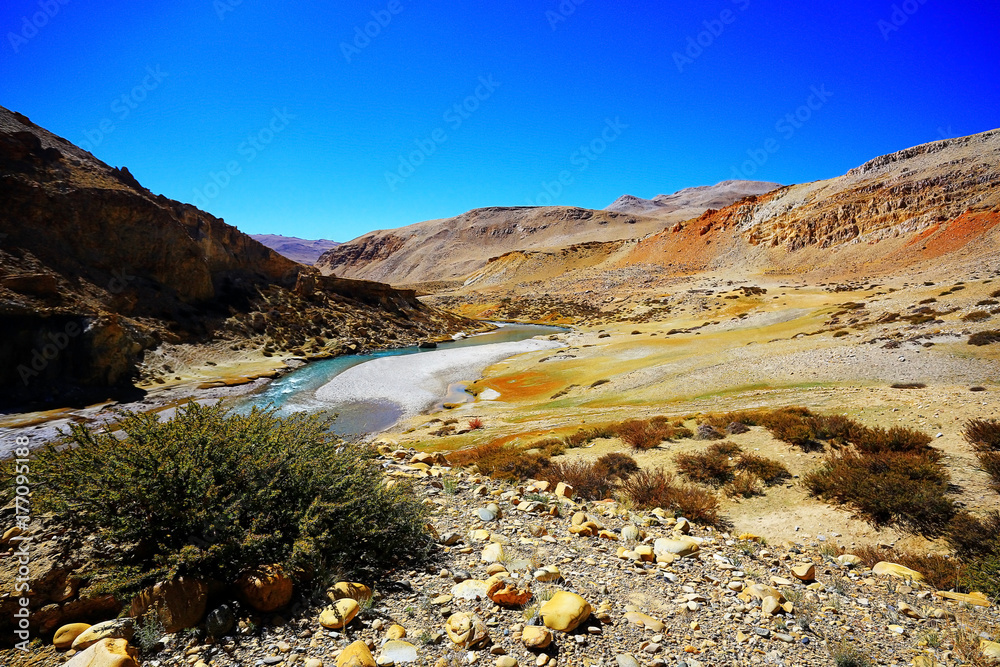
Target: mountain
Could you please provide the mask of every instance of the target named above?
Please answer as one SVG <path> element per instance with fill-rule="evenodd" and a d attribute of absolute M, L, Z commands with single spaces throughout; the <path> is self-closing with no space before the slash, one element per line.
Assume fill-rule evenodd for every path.
<path fill-rule="evenodd" d="M 782 186 L 777 183 L 741 180 L 727 180 L 712 186 L 701 186 L 682 189 L 670 195 L 659 195 L 649 200 L 626 194 L 621 197 L 604 210 L 667 218 L 671 221 L 684 220 L 698 216 L 706 210 L 722 208 L 751 195 L 763 195 Z"/>
<path fill-rule="evenodd" d="M 602 243 L 577 244 L 556 250 L 514 251 L 491 259 L 486 266 L 464 278 L 463 295 L 481 293 L 477 300 L 542 291 L 597 303 L 611 295 L 629 296 L 661 289 L 683 275 L 709 274 L 732 280 L 770 275 L 822 281 L 875 279 L 895 273 L 930 271 L 944 276 L 1000 270 L 1000 163 L 1000 130 L 930 143 L 874 159 L 834 179 L 783 187 L 758 196 L 753 196 L 647 236 Z"/>
<path fill-rule="evenodd" d="M 283 256 L 301 264 L 312 265 L 325 252 L 341 244 L 337 242 L 323 239 L 315 240 L 310 240 L 271 234 L 257 234 L 250 237 Z"/>
<path fill-rule="evenodd" d="M 325 357 L 349 349 L 408 344 L 458 328 L 467 322 L 419 303 L 413 292 L 394 290 L 386 285 L 330 278 L 282 256 L 210 214 L 145 190 L 125 168 L 113 169 L 81 149 L 35 125 L 27 117 L 0 107 L 0 329 L 0 401 L 21 403 L 40 399 L 105 397 L 114 392 L 129 394 L 138 379 L 154 380 L 175 369 L 144 366 L 151 352 L 162 346 L 226 341 L 225 350 L 251 350 L 258 355 L 290 354 Z"/>

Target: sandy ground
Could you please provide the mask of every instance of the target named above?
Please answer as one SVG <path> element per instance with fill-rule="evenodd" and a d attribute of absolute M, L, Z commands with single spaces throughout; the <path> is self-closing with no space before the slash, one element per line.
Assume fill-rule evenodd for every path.
<path fill-rule="evenodd" d="M 560 347 L 562 343 L 546 340 L 530 339 L 525 341 L 490 344 L 474 347 L 434 351 L 413 355 L 375 359 L 348 369 L 315 392 L 318 399 L 336 403 L 360 403 L 381 402 L 399 405 L 405 417 L 417 415 L 439 403 L 448 393 L 450 385 L 464 381 L 471 381 L 479 377 L 484 369 L 502 360 L 515 355 Z"/>

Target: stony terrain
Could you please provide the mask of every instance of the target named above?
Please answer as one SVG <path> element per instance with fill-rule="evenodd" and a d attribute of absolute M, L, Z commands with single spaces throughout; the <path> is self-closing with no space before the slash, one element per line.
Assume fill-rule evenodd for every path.
<path fill-rule="evenodd" d="M 575 503 L 572 489 L 538 482 L 511 487 L 450 466 L 441 456 L 380 445 L 389 479 L 413 482 L 434 510 L 430 528 L 437 544 L 432 562 L 417 570 L 399 570 L 380 580 L 318 587 L 313 597 L 266 613 L 230 604 L 211 610 L 206 630 L 151 637 L 137 635 L 126 623 L 67 626 L 55 634 L 57 643 L 77 650 L 53 649 L 53 621 L 27 655 L 7 650 L 2 657 L 6 665 L 196 665 L 304 665 L 309 667 L 383 664 L 460 665 L 685 665 L 829 665 L 851 651 L 880 666 L 986 664 L 983 654 L 998 656 L 1000 621 L 996 605 L 976 596 L 937 591 L 922 582 L 922 575 L 890 563 L 879 563 L 872 571 L 850 555 L 851 543 L 821 523 L 803 525 L 792 539 L 778 541 L 762 536 L 714 530 L 659 511 L 637 511 L 614 501 Z M 169 604 L 177 618 L 197 608 L 204 615 L 206 591 L 193 586 Z M 42 552 L 75 539 L 48 525 L 34 547 Z M 261 606 L 283 587 L 276 579 L 260 583 L 252 599 Z M 118 662 L 92 660 L 100 653 L 119 653 Z M 128 644 L 146 646 L 140 658 Z"/>
<path fill-rule="evenodd" d="M 721 181 L 717 185 L 686 188 L 670 195 L 658 195 L 649 200 L 631 195 L 624 195 L 609 206 L 605 210 L 640 214 L 660 217 L 670 222 L 682 221 L 697 217 L 709 209 L 720 209 L 751 195 L 761 195 L 781 187 L 778 183 L 738 180 Z"/>

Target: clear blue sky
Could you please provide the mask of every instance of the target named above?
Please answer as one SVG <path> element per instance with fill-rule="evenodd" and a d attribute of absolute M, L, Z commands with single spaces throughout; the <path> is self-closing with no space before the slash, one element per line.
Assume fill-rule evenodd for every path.
<path fill-rule="evenodd" d="M 553 203 L 602 209 L 624 192 L 646 197 L 739 176 L 791 184 L 835 176 L 875 156 L 947 136 L 977 133 L 1000 126 L 1000 5 L 994 0 L 794 3 L 759 0 L 719 0 L 705 3 L 547 0 L 437 3 L 417 0 L 267 2 L 263 0 L 173 0 L 153 3 L 118 0 L 5 0 L 0 11 L 0 103 L 86 148 L 110 165 L 127 167 L 153 192 L 197 204 L 246 231 L 348 240 L 367 231 L 454 215 L 475 207 Z"/>

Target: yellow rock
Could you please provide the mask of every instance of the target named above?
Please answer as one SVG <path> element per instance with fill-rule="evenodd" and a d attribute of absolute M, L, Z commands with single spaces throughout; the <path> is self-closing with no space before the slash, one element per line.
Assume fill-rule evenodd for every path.
<path fill-rule="evenodd" d="M 651 562 L 655 561 L 655 555 L 654 548 L 649 545 L 638 545 L 632 550 L 643 562 Z"/>
<path fill-rule="evenodd" d="M 990 601 L 982 592 L 974 592 L 967 594 L 958 593 L 946 591 L 938 591 L 937 595 L 944 598 L 958 602 L 966 603 L 971 605 L 987 607 L 992 606 Z"/>
<path fill-rule="evenodd" d="M 266 612 L 274 611 L 288 604 L 291 600 L 293 593 L 293 582 L 283 571 L 279 565 L 266 565 L 245 573 L 237 580 L 237 585 L 241 598 L 250 606 L 257 611 Z"/>
<path fill-rule="evenodd" d="M 568 498 L 572 496 L 574 490 L 573 487 L 563 482 L 559 482 L 556 487 L 554 492 L 556 496 L 564 497 Z"/>
<path fill-rule="evenodd" d="M 486 573 L 491 576 L 507 574 L 505 566 L 499 563 L 495 563 L 487 567 Z"/>
<path fill-rule="evenodd" d="M 524 606 L 532 597 L 532 592 L 526 588 L 519 588 L 515 582 L 501 578 L 491 579 L 489 587 L 487 590 L 487 597 L 498 605 L 510 608 Z"/>
<path fill-rule="evenodd" d="M 473 541 L 482 542 L 488 541 L 491 535 L 490 531 L 485 529 L 477 529 L 471 532 L 471 537 Z"/>
<path fill-rule="evenodd" d="M 598 537 L 600 538 L 614 541 L 618 541 L 619 537 L 614 532 L 606 530 L 599 530 Z"/>
<path fill-rule="evenodd" d="M 877 575 L 886 575 L 916 582 L 923 582 L 925 579 L 924 575 L 916 571 L 897 564 L 883 561 L 878 563 L 872 568 L 872 572 Z"/>
<path fill-rule="evenodd" d="M 795 566 L 791 570 L 793 576 L 802 581 L 809 582 L 815 580 L 815 565 L 812 563 L 806 563 Z"/>
<path fill-rule="evenodd" d="M 327 595 L 331 601 L 350 598 L 360 603 L 371 599 L 373 595 L 371 588 L 363 584 L 354 582 L 338 582 L 327 591 Z"/>
<path fill-rule="evenodd" d="M 134 636 L 134 625 L 131 619 L 114 619 L 93 625 L 78 635 L 70 645 L 73 650 L 81 651 L 105 639 L 121 639 L 127 642 Z"/>
<path fill-rule="evenodd" d="M 850 568 L 856 567 L 862 564 L 863 562 L 861 558 L 855 555 L 851 554 L 843 554 L 837 557 L 837 562 Z"/>
<path fill-rule="evenodd" d="M 494 563 L 500 561 L 503 557 L 503 550 L 502 545 L 495 543 L 489 543 L 483 550 L 481 556 L 481 560 L 486 563 Z"/>
<path fill-rule="evenodd" d="M 69 662 L 65 663 L 64 667 L 138 667 L 138 651 L 130 646 L 126 640 L 115 638 L 107 638 L 98 641 L 73 657 Z"/>
<path fill-rule="evenodd" d="M 980 645 L 980 650 L 983 656 L 995 664 L 1000 662 L 1000 643 L 986 640 L 981 640 Z"/>
<path fill-rule="evenodd" d="M 631 611 L 625 614 L 625 619 L 633 624 L 650 630 L 656 633 L 662 632 L 665 627 L 664 623 L 641 612 L 635 611 Z"/>
<path fill-rule="evenodd" d="M 760 536 L 750 533 L 744 533 L 738 536 L 738 540 L 757 542 L 761 540 Z"/>
<path fill-rule="evenodd" d="M 336 663 L 337 667 L 376 667 L 376 662 L 367 645 L 363 641 L 359 640 L 349 645 L 341 654 L 338 658 Z"/>
<path fill-rule="evenodd" d="M 559 591 L 539 609 L 539 614 L 545 626 L 551 629 L 564 632 L 570 632 L 577 628 L 592 612 L 592 607 L 585 599 L 578 595 L 567 591 Z"/>
<path fill-rule="evenodd" d="M 322 626 L 328 629 L 340 629 L 344 627 L 352 621 L 360 610 L 360 606 L 357 601 L 352 598 L 343 598 L 335 602 L 333 606 L 324 610 L 319 617 L 319 621 Z"/>
<path fill-rule="evenodd" d="M 405 628 L 397 624 L 393 624 L 388 630 L 386 634 L 386 638 L 390 640 L 397 640 L 406 637 L 407 633 Z"/>
<path fill-rule="evenodd" d="M 141 618 L 152 608 L 155 612 L 166 633 L 175 633 L 181 630 L 197 626 L 205 616 L 208 596 L 208 587 L 205 582 L 192 578 L 183 576 L 167 581 L 162 581 L 139 592 L 132 600 L 129 614 L 134 618 Z"/>
<path fill-rule="evenodd" d="M 669 554 L 682 557 L 690 555 L 698 551 L 699 547 L 697 540 L 687 537 L 683 537 L 676 539 L 660 538 L 655 541 L 653 546 L 654 552 L 657 556 L 664 554 Z"/>
<path fill-rule="evenodd" d="M 537 570 L 533 574 L 533 578 L 537 581 L 544 583 L 556 581 L 561 578 L 561 572 L 557 565 L 547 565 Z"/>
<path fill-rule="evenodd" d="M 53 638 L 53 644 L 56 649 L 61 650 L 65 650 L 71 647 L 73 642 L 78 636 L 91 627 L 91 624 L 81 623 L 73 623 L 64 625 L 57 630 Z"/>
<path fill-rule="evenodd" d="M 782 611 L 783 611 L 780 601 L 774 596 L 767 596 L 762 600 L 761 611 L 766 616 L 772 616 Z"/>
<path fill-rule="evenodd" d="M 542 649 L 546 648 L 551 644 L 553 637 L 551 631 L 547 628 L 543 626 L 526 626 L 522 632 L 522 642 L 526 647 L 536 649 Z"/>
<path fill-rule="evenodd" d="M 773 587 L 761 584 L 753 584 L 746 589 L 739 597 L 745 600 L 752 598 L 763 600 L 769 597 L 773 597 L 780 602 L 785 601 L 782 593 Z"/>
<path fill-rule="evenodd" d="M 446 632 L 452 642 L 461 647 L 468 649 L 482 648 L 489 643 L 489 636 L 486 626 L 478 616 L 469 613 L 459 612 L 449 617 L 445 625 Z"/>

